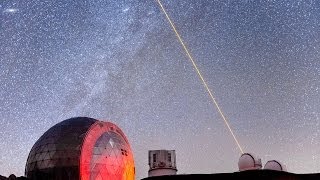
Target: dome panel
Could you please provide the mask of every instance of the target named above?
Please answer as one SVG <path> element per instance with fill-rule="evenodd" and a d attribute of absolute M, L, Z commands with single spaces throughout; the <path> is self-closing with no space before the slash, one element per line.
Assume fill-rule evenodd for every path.
<path fill-rule="evenodd" d="M 87 132 L 92 124 L 98 121 L 92 118 L 82 117 L 78 117 L 65 120 L 55 125 L 45 132 L 34 145 L 31 150 L 27 160 L 25 172 L 26 176 L 30 178 L 38 178 L 46 179 L 50 177 L 54 179 L 60 178 L 61 174 L 65 174 L 66 169 L 71 172 L 78 172 L 79 170 L 78 166 L 79 162 L 80 149 L 77 147 L 81 146 L 84 136 L 80 137 Z M 71 175 L 76 178 L 79 178 L 79 173 Z"/>
<path fill-rule="evenodd" d="M 133 154 L 132 154 L 130 146 L 127 139 L 119 128 L 115 125 L 111 123 L 106 122 L 104 123 L 97 123 L 92 126 L 87 134 L 82 147 L 80 164 L 80 168 L 81 180 L 87 180 L 96 179 L 98 176 L 102 180 L 107 180 L 111 179 L 116 180 L 134 180 L 135 175 L 134 168 Z M 98 172 L 102 175 L 101 177 L 94 173 L 90 173 L 90 169 L 93 172 Z M 121 150 L 125 150 L 128 152 L 127 155 L 123 154 Z M 126 176 L 127 173 L 131 174 L 128 176 Z"/>

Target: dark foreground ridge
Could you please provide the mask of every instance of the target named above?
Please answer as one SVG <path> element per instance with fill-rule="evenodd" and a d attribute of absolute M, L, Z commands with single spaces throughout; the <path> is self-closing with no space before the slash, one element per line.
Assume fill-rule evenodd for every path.
<path fill-rule="evenodd" d="M 27 180 L 27 178 L 23 177 L 16 177 L 15 175 L 11 174 L 8 178 L 0 175 L 0 180 Z"/>
<path fill-rule="evenodd" d="M 302 180 L 308 179 L 312 180 L 316 179 L 320 179 L 320 174 L 297 174 L 280 171 L 266 170 L 250 170 L 248 171 L 236 172 L 232 173 L 228 173 L 208 174 L 188 174 L 178 175 L 164 176 L 152 177 L 141 179 L 144 180 L 208 180 L 223 179 L 227 180 L 228 179 L 237 179 L 235 180 L 244 179 L 250 179 L 254 180 L 259 179 L 268 180 L 272 179 L 273 180 Z"/>
<path fill-rule="evenodd" d="M 232 179 L 237 180 L 242 179 L 251 180 L 249 179 L 256 180 L 256 179 L 263 180 L 315 180 L 320 179 L 320 173 L 314 174 L 298 174 L 290 173 L 282 171 L 264 170 L 251 170 L 247 171 L 230 173 L 206 174 L 184 174 L 178 175 L 164 176 L 150 177 L 142 179 L 143 180 L 206 180 L 225 179 L 223 180 Z M 28 179 L 24 177 L 15 177 L 14 175 L 10 175 L 9 178 L 4 177 L 0 175 L 0 180 L 31 180 L 33 179 Z M 60 180 L 64 180 L 66 179 L 62 179 Z"/>

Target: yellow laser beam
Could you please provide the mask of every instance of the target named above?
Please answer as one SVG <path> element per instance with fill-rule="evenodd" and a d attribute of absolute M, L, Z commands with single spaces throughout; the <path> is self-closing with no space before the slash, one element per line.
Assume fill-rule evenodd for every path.
<path fill-rule="evenodd" d="M 234 140 L 238 147 L 242 154 L 244 152 L 240 144 L 232 130 L 225 116 L 217 102 L 207 84 L 198 67 L 193 58 L 189 52 L 188 48 L 187 48 L 182 39 L 171 19 L 163 6 L 160 0 L 157 0 L 158 3 L 161 9 L 162 10 L 176 35 L 190 61 L 191 61 L 193 66 L 201 80 L 213 103 L 216 107 L 219 113 L 224 121 Z"/>

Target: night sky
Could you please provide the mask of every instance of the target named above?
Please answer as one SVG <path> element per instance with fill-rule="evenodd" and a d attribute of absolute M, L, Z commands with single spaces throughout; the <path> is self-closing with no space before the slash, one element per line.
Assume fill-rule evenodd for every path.
<path fill-rule="evenodd" d="M 176 149 L 178 173 L 212 173 L 237 171 L 237 163 L 240 155 L 237 147 L 185 53 L 155 0 L 84 0 L 78 1 L 56 0 L 0 0 L 0 174 L 7 176 L 11 174 L 23 175 L 26 160 L 29 152 L 34 143 L 48 128 L 65 119 L 77 116 L 86 116 L 116 123 L 126 134 L 130 142 L 134 153 L 138 180 L 148 175 L 148 149 Z M 207 0 L 162 0 L 164 5 L 189 49 L 245 151 L 259 155 L 264 163 L 269 160 L 276 159 L 286 164 L 289 171 L 296 173 L 320 172 L 320 1 L 310 0 L 284 0 L 280 1 L 264 0 L 221 1 Z"/>

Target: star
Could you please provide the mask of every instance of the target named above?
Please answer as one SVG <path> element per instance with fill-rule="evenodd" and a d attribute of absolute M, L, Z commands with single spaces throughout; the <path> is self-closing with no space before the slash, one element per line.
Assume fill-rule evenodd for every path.
<path fill-rule="evenodd" d="M 18 9 L 12 8 L 8 8 L 3 11 L 5 13 L 14 13 L 18 12 Z"/>
<path fill-rule="evenodd" d="M 121 11 L 126 12 L 131 8 L 128 7 L 126 8 Z"/>

